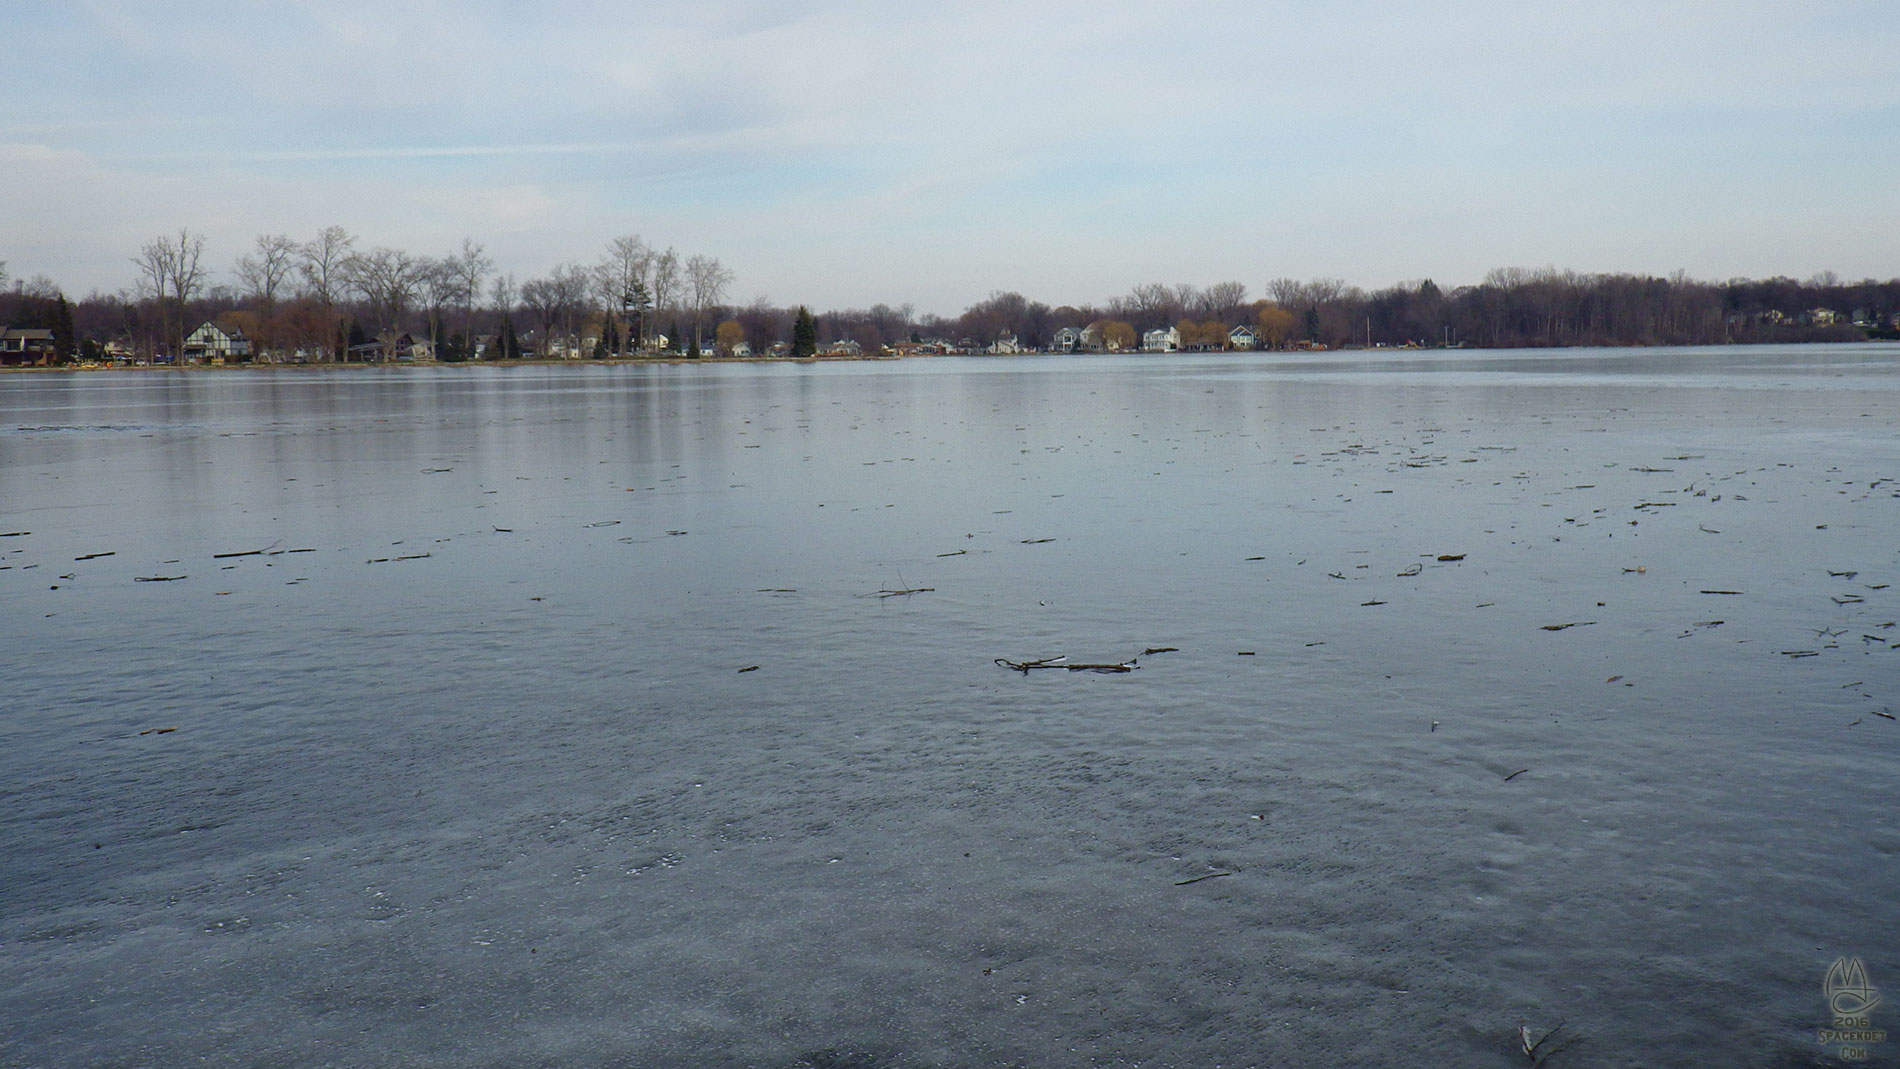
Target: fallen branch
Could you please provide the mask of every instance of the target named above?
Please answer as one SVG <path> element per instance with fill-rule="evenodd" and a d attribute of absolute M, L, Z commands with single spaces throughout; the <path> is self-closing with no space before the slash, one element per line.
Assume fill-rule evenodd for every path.
<path fill-rule="evenodd" d="M 924 588 L 882 589 L 857 596 L 862 597 L 872 597 L 885 598 L 910 595 L 925 592 L 934 592 L 935 588 Z"/>
<path fill-rule="evenodd" d="M 189 577 L 183 575 L 173 576 L 142 576 L 134 577 L 134 582 L 166 582 L 183 580 Z"/>
<path fill-rule="evenodd" d="M 1519 1037 L 1521 1050 L 1534 1068 L 1545 1064 L 1548 1060 L 1569 1047 L 1574 1040 L 1568 1039 L 1549 1049 L 1543 1048 L 1563 1030 L 1568 1022 L 1561 1022 L 1558 1026 L 1546 1032 L 1540 1039 L 1532 1040 L 1528 1025 L 1520 1025 Z"/>
<path fill-rule="evenodd" d="M 1065 669 L 1069 671 L 1090 671 L 1102 673 L 1124 673 L 1133 671 L 1139 667 L 1135 659 L 1120 663 L 1069 663 L 1065 656 L 1058 655 L 1054 657 L 1018 662 L 999 657 L 994 659 L 995 664 L 1026 674 L 1035 669 Z"/>
<path fill-rule="evenodd" d="M 1215 872 L 1190 878 L 1185 880 L 1175 881 L 1175 886 L 1185 886 L 1207 880 L 1233 875 L 1235 873 L 1229 872 Z"/>

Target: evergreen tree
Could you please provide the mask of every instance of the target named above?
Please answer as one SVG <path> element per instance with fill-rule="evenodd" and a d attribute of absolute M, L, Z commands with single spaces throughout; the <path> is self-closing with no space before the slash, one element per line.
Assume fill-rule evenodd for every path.
<path fill-rule="evenodd" d="M 806 307 L 799 306 L 793 329 L 792 356 L 798 358 L 814 356 L 817 351 L 817 332 L 815 322 Z"/>
<path fill-rule="evenodd" d="M 670 348 L 676 352 L 684 352 L 684 341 L 677 318 L 672 323 L 669 335 L 671 343 Z"/>
<path fill-rule="evenodd" d="M 51 327 L 54 337 L 55 359 L 60 362 L 69 362 L 75 354 L 75 333 L 71 307 L 62 292 L 58 297 L 54 321 Z"/>

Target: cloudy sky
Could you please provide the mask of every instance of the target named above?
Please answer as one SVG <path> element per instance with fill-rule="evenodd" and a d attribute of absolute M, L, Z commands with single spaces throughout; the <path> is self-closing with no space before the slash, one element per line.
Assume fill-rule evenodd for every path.
<path fill-rule="evenodd" d="M 907 303 L 949 316 L 996 288 L 1057 304 L 1104 300 L 1137 284 L 1334 276 L 1368 288 L 1427 277 L 1455 286 L 1503 265 L 1726 276 L 1900 276 L 1900 25 L 1891 0 L 1468 0 L 1088 0 L 693 0 L 546 0 L 531 4 L 442 0 L 21 0 L 0 5 L 0 256 L 15 277 L 46 274 L 74 294 L 131 286 L 138 246 L 181 225 L 203 234 L 220 278 L 260 232 L 305 237 L 336 223 L 370 245 L 441 255 L 471 236 L 524 279 L 567 261 L 593 262 L 616 234 L 719 258 L 738 275 L 731 297 L 830 308 Z"/>

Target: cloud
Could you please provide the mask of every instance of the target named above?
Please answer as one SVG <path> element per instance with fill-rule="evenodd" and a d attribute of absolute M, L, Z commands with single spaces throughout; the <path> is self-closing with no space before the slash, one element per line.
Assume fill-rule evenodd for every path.
<path fill-rule="evenodd" d="M 848 0 L 710 0 L 695 4 L 554 0 L 527 9 L 493 0 L 293 0 L 281 2 L 93 0 L 65 5 L 18 5 L 0 16 L 0 35 L 16 43 L 18 97 L 0 138 L 51 156 L 8 159 L 7 257 L 18 267 L 98 285 L 123 276 L 125 252 L 102 250 L 186 222 L 241 246 L 245 230 L 302 233 L 339 221 L 376 242 L 447 248 L 466 234 L 512 249 L 523 272 L 593 255 L 606 237 L 627 231 L 723 257 L 748 289 L 813 288 L 840 304 L 902 298 L 929 308 L 981 297 L 992 264 L 1079 301 L 1115 271 L 1146 277 L 1327 273 L 1374 285 L 1398 277 L 1465 275 L 1510 259 L 1614 270 L 1614 257 L 1679 247 L 1679 263 L 1725 275 L 1783 256 L 1809 264 L 1831 246 L 1777 220 L 1822 204 L 1855 218 L 1891 217 L 1897 196 L 1879 182 L 1900 142 L 1900 29 L 1874 0 L 1823 0 L 1796 11 L 1757 0 L 1711 7 L 1688 0 L 1423 5 L 1395 0 L 1188 0 L 1175 4 L 1025 0 L 928 5 Z M 1839 241 L 1848 274 L 1884 269 L 1875 243 Z"/>

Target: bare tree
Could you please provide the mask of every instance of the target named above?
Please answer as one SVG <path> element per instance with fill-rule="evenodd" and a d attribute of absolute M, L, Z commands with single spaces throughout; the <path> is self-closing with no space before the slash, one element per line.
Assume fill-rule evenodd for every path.
<path fill-rule="evenodd" d="M 1166 325 L 1179 317 L 1183 309 L 1184 292 L 1191 297 L 1193 290 L 1192 286 L 1172 287 L 1165 284 L 1153 283 L 1134 286 L 1128 295 L 1111 303 L 1110 310 L 1128 318 L 1137 331 L 1144 331 Z"/>
<path fill-rule="evenodd" d="M 485 255 L 484 247 L 470 239 L 464 238 L 460 252 L 449 257 L 447 263 L 454 277 L 464 309 L 464 337 L 472 350 L 473 338 L 474 305 L 481 295 L 481 281 L 493 267 L 493 261 Z"/>
<path fill-rule="evenodd" d="M 680 260 L 676 251 L 672 247 L 654 255 L 650 264 L 650 290 L 656 316 L 673 309 L 678 299 L 680 284 Z"/>
<path fill-rule="evenodd" d="M 378 247 L 367 254 L 352 254 L 343 262 L 343 275 L 349 285 L 371 306 L 373 314 L 382 314 L 384 325 L 390 329 L 400 329 L 403 316 L 422 283 L 428 261 L 414 257 L 404 251 L 386 247 Z"/>
<path fill-rule="evenodd" d="M 346 285 L 345 263 L 354 253 L 355 237 L 339 225 L 323 228 L 314 239 L 300 247 L 301 261 L 298 266 L 312 295 L 327 308 L 334 306 Z"/>
<path fill-rule="evenodd" d="M 908 303 L 895 307 L 882 303 L 872 306 L 868 313 L 870 319 L 886 337 L 901 340 L 909 335 L 915 312 L 914 305 Z"/>
<path fill-rule="evenodd" d="M 301 260 L 298 266 L 310 295 L 314 297 L 329 321 L 331 338 L 323 348 L 341 357 L 342 334 L 335 310 L 336 303 L 347 283 L 345 265 L 353 254 L 355 237 L 341 226 L 329 226 L 320 231 L 315 238 L 300 247 Z"/>
<path fill-rule="evenodd" d="M 546 357 L 550 355 L 550 341 L 556 324 L 562 316 L 562 297 L 560 285 L 553 277 L 533 279 L 520 286 L 520 302 L 534 315 L 541 329 L 538 341 L 539 356 Z"/>
<path fill-rule="evenodd" d="M 253 252 L 240 256 L 235 267 L 235 275 L 249 290 L 251 295 L 263 304 L 263 311 L 267 314 L 274 309 L 280 289 L 298 263 L 302 248 L 288 235 L 257 235 Z"/>
<path fill-rule="evenodd" d="M 496 356 L 503 358 L 520 355 L 515 348 L 513 318 L 518 301 L 518 289 L 513 274 L 497 275 L 490 284 L 490 299 L 497 317 L 497 324 L 495 338 Z"/>
<path fill-rule="evenodd" d="M 655 254 L 638 235 L 626 235 L 612 239 L 595 270 L 595 285 L 599 301 L 611 317 L 616 309 L 624 310 L 632 320 L 630 341 L 635 349 L 639 348 L 647 328 L 646 313 L 650 308 L 653 300 L 646 281 Z"/>
<path fill-rule="evenodd" d="M 687 260 L 686 277 L 693 316 L 693 356 L 702 350 L 701 330 L 702 317 L 706 309 L 720 301 L 735 276 L 715 258 L 695 255 Z"/>
<path fill-rule="evenodd" d="M 442 327 L 446 311 L 461 302 L 463 291 L 456 253 L 440 259 L 422 259 L 417 262 L 417 288 L 425 310 L 432 352 L 439 355 L 442 339 Z"/>
<path fill-rule="evenodd" d="M 205 242 L 203 237 L 181 227 L 175 238 L 169 235 L 160 236 L 147 243 L 133 261 L 141 270 L 141 283 L 148 283 L 160 306 L 167 345 L 175 344 L 174 357 L 182 353 L 185 330 L 183 323 L 186 303 L 196 296 L 205 281 L 201 263 Z"/>
<path fill-rule="evenodd" d="M 1248 290 L 1246 284 L 1236 281 L 1225 281 L 1207 287 L 1199 291 L 1193 310 L 1206 319 L 1218 319 L 1224 321 L 1238 321 L 1236 317 L 1247 302 Z"/>
<path fill-rule="evenodd" d="M 584 320 L 590 309 L 590 299 L 594 292 L 593 275 L 576 262 L 555 267 L 549 278 L 555 288 L 564 336 L 571 351 L 578 356 L 582 348 L 577 328 L 577 320 Z"/>

